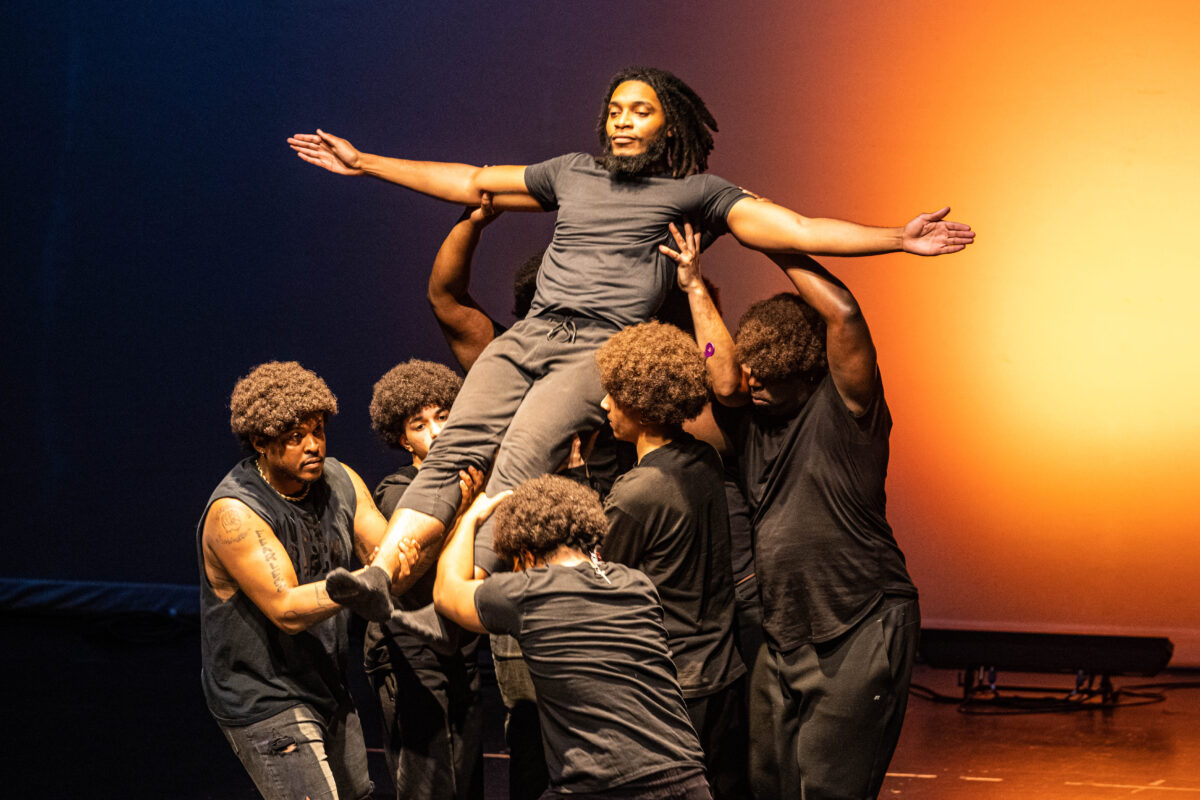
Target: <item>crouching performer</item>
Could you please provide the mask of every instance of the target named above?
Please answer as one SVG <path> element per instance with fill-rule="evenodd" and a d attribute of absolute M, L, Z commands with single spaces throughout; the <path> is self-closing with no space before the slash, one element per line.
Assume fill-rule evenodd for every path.
<path fill-rule="evenodd" d="M 230 401 L 232 429 L 248 453 L 214 489 L 197 528 L 201 594 L 202 683 L 208 707 L 264 798 L 275 800 L 310 798 L 357 800 L 372 795 L 362 730 L 343 677 L 348 639 L 345 613 L 328 597 L 324 576 L 335 567 L 350 565 L 353 550 L 366 563 L 382 538 L 387 526 L 359 475 L 326 455 L 325 423 L 337 410 L 337 400 L 320 377 L 295 362 L 261 364 L 236 384 Z"/>
<path fill-rule="evenodd" d="M 524 654 L 536 691 L 551 785 L 542 799 L 639 798 L 706 800 L 712 797 L 705 779 L 702 752 L 689 719 L 668 648 L 662 610 L 654 586 L 641 572 L 619 565 L 604 565 L 592 554 L 608 525 L 596 493 L 560 476 L 543 476 L 491 499 L 481 494 L 455 527 L 438 563 L 433 599 L 439 612 L 467 629 L 515 636 Z M 474 580 L 473 546 L 476 528 L 496 505 L 493 547 L 501 557 L 512 562 L 515 571 Z M 407 543 L 400 548 L 404 559 L 415 557 Z"/>

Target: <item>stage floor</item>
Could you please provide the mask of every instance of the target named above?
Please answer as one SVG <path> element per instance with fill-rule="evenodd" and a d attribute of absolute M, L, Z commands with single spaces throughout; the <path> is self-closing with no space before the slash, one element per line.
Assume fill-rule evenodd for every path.
<path fill-rule="evenodd" d="M 195 622 L 168 622 L 158 618 L 88 619 L 6 614 L 0 614 L 0 634 L 4 643 L 0 669 L 6 715 L 3 736 L 6 797 L 77 798 L 253 798 L 258 796 L 205 709 L 199 686 L 199 643 Z M 952 705 L 911 696 L 905 729 L 880 796 L 933 800 L 986 800 L 1017 797 L 1056 800 L 1137 797 L 1200 798 L 1200 689 L 1178 687 L 1165 690 L 1163 703 L 1056 714 L 962 714 Z M 500 734 L 500 706 L 494 685 L 487 685 L 486 800 L 507 798 L 506 765 Z M 918 667 L 913 681 L 950 697 L 960 693 L 954 671 Z M 1064 696 L 1073 684 L 1072 676 L 1001 675 L 1000 685 L 1060 687 Z M 1118 689 L 1154 682 L 1197 685 L 1197 672 L 1169 672 L 1154 679 L 1115 678 Z M 393 796 L 380 752 L 373 751 L 370 764 L 380 798 Z M 364 701 L 363 720 L 369 746 L 378 749 L 377 719 Z M 366 700 L 366 683 L 357 670 L 355 692 Z"/>

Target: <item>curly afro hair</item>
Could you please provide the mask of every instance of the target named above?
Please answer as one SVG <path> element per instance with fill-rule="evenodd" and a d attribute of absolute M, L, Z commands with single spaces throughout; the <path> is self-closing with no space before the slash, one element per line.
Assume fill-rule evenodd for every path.
<path fill-rule="evenodd" d="M 826 332 L 824 322 L 813 308 L 806 303 L 797 294 L 784 292 L 753 304 L 741 318 L 735 341 L 736 358 L 760 381 L 774 382 L 801 377 L 815 377 L 827 369 L 825 345 Z"/>
<path fill-rule="evenodd" d="M 252 437 L 276 438 L 311 415 L 321 413 L 327 419 L 338 412 L 337 399 L 323 380 L 313 372 L 293 361 L 283 362 L 272 361 L 259 365 L 236 383 L 229 401 L 231 429 L 245 447 L 252 447 Z"/>
<path fill-rule="evenodd" d="M 626 328 L 616 334 L 596 352 L 603 387 L 621 406 L 637 413 L 646 424 L 677 425 L 700 414 L 708 398 L 709 380 L 703 358 L 694 339 L 672 325 L 658 322 L 648 322 Z"/>
<path fill-rule="evenodd" d="M 718 130 L 717 122 L 697 93 L 672 73 L 657 68 L 641 67 L 629 67 L 613 76 L 605 93 L 597 126 L 597 133 L 602 149 L 608 145 L 607 123 L 608 105 L 616 88 L 625 81 L 640 81 L 653 88 L 663 109 L 666 126 L 676 134 L 668 140 L 667 158 L 674 177 L 683 177 L 704 172 L 707 168 L 707 161 L 714 145 L 712 133 Z"/>
<path fill-rule="evenodd" d="M 447 409 L 451 407 L 462 385 L 462 378 L 446 366 L 435 362 L 413 359 L 393 367 L 376 382 L 369 410 L 372 427 L 391 448 L 400 449 L 403 445 L 401 439 L 405 432 L 405 424 L 408 418 L 431 405 Z"/>
<path fill-rule="evenodd" d="M 502 559 L 511 560 L 527 552 L 540 559 L 552 554 L 562 545 L 586 553 L 591 553 L 607 531 L 607 521 L 597 492 L 562 476 L 547 475 L 525 482 L 495 509 L 494 549 Z"/>

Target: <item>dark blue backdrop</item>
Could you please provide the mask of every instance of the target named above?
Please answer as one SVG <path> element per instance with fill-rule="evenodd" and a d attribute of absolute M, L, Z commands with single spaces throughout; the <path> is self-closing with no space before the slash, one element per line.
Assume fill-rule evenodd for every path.
<path fill-rule="evenodd" d="M 608 74 L 630 63 L 653 63 L 678 71 L 701 89 L 718 67 L 719 20 L 681 41 L 665 13 L 638 3 L 383 3 L 75 2 L 7 6 L 3 51 L 6 86 L 3 237 L 7 279 L 4 317 L 6 546 L 0 574 L 9 577 L 193 583 L 196 579 L 193 528 L 208 493 L 239 453 L 228 427 L 226 401 L 235 379 L 262 360 L 295 359 L 321 373 L 339 397 L 343 410 L 330 429 L 330 450 L 374 483 L 397 461 L 370 433 L 366 410 L 372 384 L 389 366 L 408 357 L 450 358 L 423 299 L 428 265 L 458 209 L 367 179 L 338 178 L 300 162 L 284 144 L 288 135 L 322 126 L 373 152 L 476 163 L 530 163 L 568 150 L 593 148 L 593 125 Z M 489 229 L 477 263 L 476 295 L 507 320 L 510 270 L 550 236 L 549 215 L 509 216 Z"/>

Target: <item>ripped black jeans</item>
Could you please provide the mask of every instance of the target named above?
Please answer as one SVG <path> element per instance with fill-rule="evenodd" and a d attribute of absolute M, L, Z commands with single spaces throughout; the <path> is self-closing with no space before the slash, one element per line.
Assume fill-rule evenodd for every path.
<path fill-rule="evenodd" d="M 223 733 L 265 800 L 362 800 L 371 796 L 373 786 L 368 773 L 366 751 L 359 719 L 353 706 L 341 707 L 327 720 L 308 706 L 300 705 L 258 722 L 243 726 L 221 726 Z"/>

